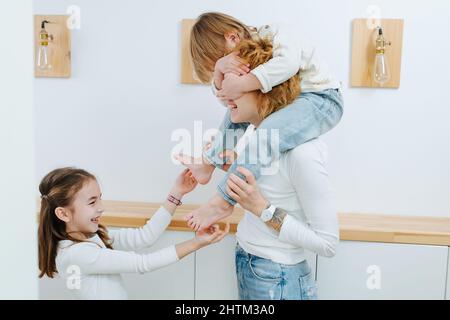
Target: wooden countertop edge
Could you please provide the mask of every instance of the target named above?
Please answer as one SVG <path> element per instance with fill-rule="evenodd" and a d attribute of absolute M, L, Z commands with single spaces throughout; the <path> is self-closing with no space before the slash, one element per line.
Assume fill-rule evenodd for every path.
<path fill-rule="evenodd" d="M 450 246 L 450 235 L 431 234 L 425 233 L 424 234 L 403 232 L 393 232 L 374 230 L 360 230 L 356 229 L 352 230 L 348 229 L 340 229 L 340 239 L 348 241 L 377 242 L 407 244 L 432 245 Z M 142 227 L 148 219 L 144 218 L 109 217 L 106 216 L 102 218 L 102 223 L 109 227 Z M 174 220 L 173 219 L 167 230 L 180 231 L 184 231 L 188 232 L 193 231 L 187 227 L 185 221 Z M 230 233 L 237 233 L 237 223 L 230 223 Z"/>
<path fill-rule="evenodd" d="M 403 232 L 391 232 L 370 230 L 344 230 L 340 229 L 340 240 L 352 241 L 371 242 L 406 244 L 429 245 L 446 246 L 450 246 L 450 235 L 428 234 L 423 234 Z"/>
<path fill-rule="evenodd" d="M 339 213 L 340 239 L 350 241 L 375 242 L 407 244 L 450 246 L 450 218 L 440 217 L 429 217 L 394 215 L 346 213 Z M 159 203 L 132 202 L 104 200 L 105 211 L 101 219 L 101 223 L 109 227 L 142 227 L 160 206 Z M 183 204 L 176 212 L 168 229 L 178 231 L 192 231 L 183 219 L 186 214 L 199 206 L 194 204 Z M 245 213 L 241 208 L 235 208 L 233 214 L 222 222 L 230 222 L 230 232 L 235 234 L 239 222 Z"/>

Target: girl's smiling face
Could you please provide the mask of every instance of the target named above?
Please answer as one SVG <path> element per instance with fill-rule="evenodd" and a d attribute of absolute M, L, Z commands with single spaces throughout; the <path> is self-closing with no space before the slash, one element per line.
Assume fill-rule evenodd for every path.
<path fill-rule="evenodd" d="M 60 219 L 66 223 L 66 232 L 71 234 L 74 237 L 86 238 L 86 237 L 97 232 L 100 218 L 104 210 L 101 197 L 102 195 L 98 182 L 93 179 L 89 179 L 84 184 L 82 188 L 75 194 L 74 199 L 70 208 L 64 208 L 60 207 L 56 208 L 55 212 L 59 219 Z"/>

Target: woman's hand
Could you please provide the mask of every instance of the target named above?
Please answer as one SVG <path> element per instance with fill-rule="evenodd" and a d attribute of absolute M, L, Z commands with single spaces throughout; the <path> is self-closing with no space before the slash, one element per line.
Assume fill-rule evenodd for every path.
<path fill-rule="evenodd" d="M 177 178 L 174 185 L 171 190 L 170 194 L 177 198 L 177 199 L 181 199 L 184 195 L 192 191 L 198 184 L 197 180 L 192 176 L 192 172 L 188 169 L 185 169 Z"/>
<path fill-rule="evenodd" d="M 230 224 L 228 223 L 227 223 L 224 230 L 221 230 L 218 224 L 213 225 L 209 228 L 210 229 L 197 231 L 196 234 L 195 240 L 198 244 L 199 247 L 203 247 L 220 241 L 229 233 L 230 228 Z"/>
<path fill-rule="evenodd" d="M 245 181 L 235 174 L 231 174 L 227 182 L 227 192 L 240 206 L 258 216 L 260 216 L 263 210 L 269 206 L 269 202 L 264 198 L 260 191 L 253 174 L 247 169 L 242 167 L 240 167 L 236 170 L 243 175 L 244 175 L 247 181 Z"/>
<path fill-rule="evenodd" d="M 218 60 L 215 65 L 215 71 L 220 72 L 223 76 L 227 73 L 232 73 L 238 76 L 246 74 L 250 71 L 248 63 L 244 60 L 238 56 L 239 52 L 233 52 L 223 57 Z"/>

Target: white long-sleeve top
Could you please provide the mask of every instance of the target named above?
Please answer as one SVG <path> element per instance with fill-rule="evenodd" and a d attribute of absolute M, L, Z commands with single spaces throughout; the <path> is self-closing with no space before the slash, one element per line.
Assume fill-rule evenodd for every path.
<path fill-rule="evenodd" d="M 335 79 L 326 63 L 320 59 L 315 46 L 313 42 L 301 33 L 293 32 L 291 26 L 281 23 L 272 23 L 274 24 L 261 26 L 252 36 L 271 39 L 274 47 L 273 52 L 273 58 L 267 62 L 258 66 L 250 72 L 257 77 L 262 87 L 261 92 L 266 93 L 272 90 L 272 88 L 286 81 L 299 72 L 301 79 L 301 88 L 302 92 L 319 92 L 328 89 L 337 89 L 341 88 L 341 83 Z M 216 94 L 217 90 L 213 80 L 212 85 L 213 93 Z"/>
<path fill-rule="evenodd" d="M 269 92 L 273 87 L 282 83 L 289 79 L 298 72 L 301 78 L 301 86 L 302 92 L 317 92 L 329 89 L 337 89 L 341 87 L 340 82 L 336 80 L 330 71 L 326 63 L 320 59 L 315 46 L 313 42 L 301 33 L 292 31 L 292 27 L 286 24 L 278 23 L 279 24 L 266 25 L 258 29 L 258 36 L 272 39 L 274 48 L 273 51 L 273 58 L 267 62 L 260 65 L 251 71 L 258 79 L 262 86 L 262 93 Z"/>
<path fill-rule="evenodd" d="M 126 228 L 108 231 L 112 242 L 113 250 L 107 248 L 97 235 L 85 242 L 75 243 L 69 240 L 60 240 L 56 260 L 56 266 L 59 274 L 64 280 L 76 299 L 127 299 L 127 293 L 120 273 L 141 273 L 150 272 L 173 263 L 179 260 L 174 245 L 149 254 L 138 254 L 132 251 L 149 247 L 154 244 L 170 223 L 172 215 L 162 206 L 142 228 Z"/>
<path fill-rule="evenodd" d="M 338 219 L 333 197 L 333 192 L 326 168 L 327 149 L 324 143 L 318 137 L 282 154 L 276 163 L 279 169 L 275 175 L 262 175 L 258 180 L 258 185 L 264 197 L 273 205 L 286 211 L 287 215 L 279 233 L 268 226 L 257 216 L 247 211 L 238 226 L 237 239 L 240 246 L 247 252 L 282 264 L 293 265 L 305 260 L 305 249 L 312 251 L 322 256 L 330 257 L 334 255 L 339 239 Z"/>

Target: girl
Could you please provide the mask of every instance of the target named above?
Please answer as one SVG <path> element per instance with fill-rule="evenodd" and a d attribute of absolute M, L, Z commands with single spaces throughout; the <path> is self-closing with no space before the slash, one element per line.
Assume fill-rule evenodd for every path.
<path fill-rule="evenodd" d="M 317 298 L 317 291 L 313 273 L 305 257 L 305 249 L 326 257 L 334 257 L 339 240 L 338 220 L 331 186 L 326 168 L 326 144 L 315 138 L 284 153 L 278 158 L 279 168 L 277 174 L 261 176 L 257 184 L 253 175 L 247 168 L 239 167 L 238 172 L 243 175 L 244 180 L 232 173 L 227 183 L 226 192 L 246 210 L 244 217 L 239 223 L 237 232 L 236 263 L 239 297 L 245 300 L 308 300 Z M 265 95 L 258 91 L 249 92 L 234 101 L 235 106 L 228 106 L 232 109 L 231 120 L 236 123 L 250 122 L 256 129 L 277 109 L 286 107 L 289 100 L 295 97 L 300 80 L 295 76 Z M 270 58 L 270 46 L 263 40 L 257 41 L 245 41 L 240 44 L 238 49 L 241 57 L 249 61 L 252 68 L 262 64 Z M 258 54 L 248 54 L 251 46 Z M 249 132 L 255 134 L 254 127 L 249 127 Z"/>
<path fill-rule="evenodd" d="M 301 94 L 288 106 L 266 117 L 258 128 L 272 133 L 277 130 L 279 137 L 279 144 L 274 146 L 268 141 L 262 140 L 261 135 L 254 134 L 252 139 L 260 139 L 257 144 L 251 142 L 246 146 L 244 151 L 231 166 L 223 179 L 218 186 L 218 193 L 207 203 L 185 217 L 191 227 L 196 230 L 202 229 L 231 214 L 236 202 L 226 190 L 226 182 L 231 174 L 235 173 L 238 165 L 245 167 L 258 179 L 262 174 L 261 170 L 274 162 L 279 155 L 325 133 L 337 125 L 343 114 L 343 103 L 339 88 L 341 84 L 334 79 L 317 57 L 316 50 L 304 40 L 295 41 L 299 36 L 289 37 L 288 31 L 281 28 L 275 30 L 267 25 L 255 31 L 233 17 L 220 13 L 204 13 L 198 18 L 191 31 L 190 51 L 195 73 L 202 82 L 208 83 L 212 80 L 212 87 L 217 96 L 228 105 L 234 105 L 233 101 L 241 97 L 244 93 L 259 90 L 263 93 L 269 93 L 279 85 L 298 73 L 301 79 Z M 241 132 L 248 127 L 248 123 L 235 123 L 230 117 L 232 108 L 226 114 L 219 131 L 212 144 L 211 148 L 203 153 L 203 159 L 197 161 L 182 155 L 176 158 L 189 168 L 200 184 L 208 183 L 214 169 L 224 167 L 224 150 L 234 148 L 236 136 L 228 133 L 241 129 Z M 253 68 L 235 51 L 229 54 L 242 40 L 259 39 L 268 39 L 273 48 L 272 56 L 268 61 Z M 261 152 L 254 156 L 251 145 L 262 146 L 267 152 Z M 252 163 L 247 162 L 247 158 L 257 159 Z"/>
<path fill-rule="evenodd" d="M 40 219 L 38 232 L 40 277 L 46 275 L 51 278 L 57 273 L 64 278 L 70 277 L 72 283 L 80 283 L 72 291 L 77 299 L 126 299 L 127 295 L 120 273 L 149 272 L 171 264 L 200 248 L 222 240 L 229 230 L 228 224 L 223 232 L 216 224 L 209 231 L 197 233 L 194 239 L 148 254 L 138 254 L 131 251 L 151 246 L 168 226 L 177 206 L 181 204 L 181 198 L 195 188 L 197 183 L 188 169 L 184 170 L 177 179 L 165 203 L 142 228 L 113 230 L 109 231 L 99 223 L 103 210 L 100 188 L 95 176 L 81 169 L 69 168 L 60 168 L 51 172 L 44 177 L 39 186 L 41 197 Z"/>

